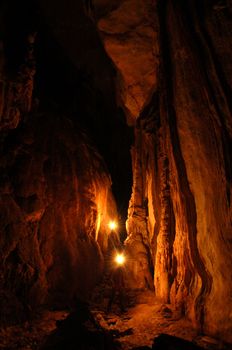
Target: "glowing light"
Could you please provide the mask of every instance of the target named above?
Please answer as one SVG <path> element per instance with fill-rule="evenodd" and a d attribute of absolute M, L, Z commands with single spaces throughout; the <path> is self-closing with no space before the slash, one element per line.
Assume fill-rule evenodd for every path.
<path fill-rule="evenodd" d="M 110 221 L 109 223 L 109 227 L 111 230 L 115 230 L 117 227 L 117 223 L 114 221 Z"/>
<path fill-rule="evenodd" d="M 123 265 L 125 262 L 125 256 L 121 253 L 122 254 L 117 254 L 115 258 L 115 262 L 119 265 Z"/>

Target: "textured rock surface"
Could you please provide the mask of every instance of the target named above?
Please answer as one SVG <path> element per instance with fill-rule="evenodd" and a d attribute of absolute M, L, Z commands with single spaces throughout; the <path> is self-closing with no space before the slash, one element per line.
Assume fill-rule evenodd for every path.
<path fill-rule="evenodd" d="M 175 2 L 171 1 L 160 1 L 157 13 L 159 24 L 154 23 L 154 12 L 151 32 L 155 33 L 156 42 L 150 41 L 147 50 L 151 52 L 160 52 L 160 58 L 153 67 L 153 85 L 143 78 L 146 65 L 142 49 L 137 53 L 138 66 L 134 65 L 129 56 L 131 39 L 137 35 L 137 26 L 131 26 L 135 19 L 134 12 L 137 2 L 123 1 L 118 8 L 107 14 L 99 23 L 106 49 L 123 77 L 123 92 L 120 84 L 118 89 L 126 109 L 132 110 L 131 115 L 136 117 L 146 103 L 147 96 L 135 111 L 127 101 L 131 98 L 127 83 L 131 78 L 131 71 L 138 77 L 137 86 L 145 84 L 144 93 L 153 88 L 153 98 L 137 120 L 135 131 L 135 144 L 132 150 L 133 168 L 133 187 L 127 222 L 128 232 L 127 246 L 136 261 L 139 248 L 140 254 L 147 252 L 147 267 L 151 256 L 154 268 L 154 284 L 157 297 L 173 304 L 180 313 L 188 316 L 199 330 L 231 341 L 232 328 L 231 275 L 232 260 L 231 253 L 232 223 L 231 200 L 231 121 L 231 38 L 227 37 L 231 30 L 232 5 L 230 1 L 190 1 Z M 144 12 L 136 12 L 142 15 L 139 27 L 147 23 L 147 19 L 152 13 L 143 5 Z M 119 15 L 122 8 L 130 3 L 132 10 Z M 141 94 L 133 89 L 135 100 L 141 101 Z M 137 281 L 144 279 L 144 275 L 137 269 Z M 121 38 L 116 35 L 122 31 L 123 47 L 119 45 Z M 121 68 L 130 63 L 130 69 Z M 135 264 L 131 271 L 136 275 Z M 127 57 L 123 56 L 125 49 Z"/>
<path fill-rule="evenodd" d="M 128 117 L 128 122 L 132 123 L 139 114 L 150 98 L 152 93 L 157 85 L 157 69 L 159 49 L 156 45 L 157 41 L 157 24 L 154 3 L 153 1 L 130 0 L 120 1 L 111 11 L 104 14 L 98 21 L 98 27 L 103 40 L 106 51 L 112 59 L 118 71 L 117 78 L 117 83 L 119 94 L 119 99 Z"/>
<path fill-rule="evenodd" d="M 171 291 L 171 300 L 187 300 L 186 312 L 205 330 L 231 339 L 232 320 L 231 315 L 232 306 L 231 301 L 231 265 L 232 261 L 231 252 L 232 217 L 231 206 L 231 160 L 229 154 L 231 154 L 231 113 L 227 100 L 227 92 L 224 88 L 224 78 L 218 69 L 217 60 L 217 48 L 211 47 L 211 41 L 208 37 L 204 22 L 205 17 L 214 22 L 215 18 L 215 8 L 211 6 L 205 6 L 205 16 L 201 18 L 197 8 L 189 2 L 195 26 L 187 26 L 186 9 L 173 6 L 169 4 L 167 8 L 167 31 L 171 42 L 169 56 L 172 63 L 172 71 L 173 81 L 168 93 L 168 120 L 169 128 L 167 141 L 170 154 L 171 192 L 174 211 L 176 232 L 173 247 L 173 254 L 177 261 L 176 272 Z M 224 8 L 218 23 L 226 22 L 226 13 Z M 174 106 L 174 111 L 171 106 L 172 102 Z M 230 6 L 226 11 L 232 10 Z M 183 246 L 179 247 L 180 241 Z"/>
<path fill-rule="evenodd" d="M 0 239 L 1 269 L 1 309 L 5 310 L 6 298 L 9 302 L 6 308 L 9 312 L 10 303 L 14 302 L 14 321 L 16 303 L 19 310 L 44 302 L 52 304 L 65 306 L 76 293 L 81 295 L 86 296 L 101 274 L 103 267 L 103 253 L 107 249 L 108 237 L 107 223 L 109 219 L 116 216 L 116 209 L 111 190 L 111 181 L 104 163 L 102 159 L 84 134 L 74 131 L 72 123 L 65 118 L 52 115 L 39 114 L 31 117 L 16 129 L 8 133 L 2 142 L 1 153 L 1 185 L 0 194 L 1 230 Z"/>

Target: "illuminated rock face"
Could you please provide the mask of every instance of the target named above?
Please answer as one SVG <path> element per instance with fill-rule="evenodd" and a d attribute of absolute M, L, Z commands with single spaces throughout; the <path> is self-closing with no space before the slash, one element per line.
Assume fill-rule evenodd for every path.
<path fill-rule="evenodd" d="M 8 134 L 3 141 L 1 156 L 1 198 L 0 202 L 1 222 L 0 244 L 1 264 L 1 303 L 5 304 L 9 302 L 7 306 L 1 304 L 1 309 L 10 313 L 10 303 L 14 303 L 14 313 L 11 317 L 16 320 L 15 310 L 16 304 L 20 310 L 27 305 L 33 306 L 39 303 L 47 302 L 53 305 L 66 306 L 76 293 L 86 297 L 98 279 L 103 270 L 103 255 L 107 247 L 109 230 L 107 226 L 109 219 L 116 216 L 116 209 L 111 190 L 111 181 L 103 160 L 85 135 L 80 132 L 75 132 L 74 127 L 69 120 L 56 116 L 42 114 L 33 116 L 26 122 Z"/>
<path fill-rule="evenodd" d="M 132 152 L 133 174 L 133 189 L 129 209 L 127 226 L 129 235 L 126 244 L 128 250 L 134 257 L 133 273 L 141 285 L 147 285 L 146 273 L 136 266 L 137 256 L 147 255 L 147 267 L 151 258 L 154 269 L 154 284 L 156 296 L 162 300 L 174 304 L 179 312 L 188 316 L 199 330 L 232 342 L 231 294 L 232 240 L 231 184 L 231 150 L 232 129 L 231 106 L 231 39 L 227 36 L 231 29 L 231 2 L 227 1 L 202 2 L 190 1 L 175 3 L 171 0 L 162 2 L 156 12 L 158 17 L 158 43 L 150 42 L 149 47 L 150 52 L 160 52 L 160 58 L 154 74 L 153 97 L 144 110 L 145 97 L 136 112 L 127 102 L 130 96 L 127 83 L 131 78 L 130 72 L 134 72 L 134 79 L 139 76 L 138 70 L 142 73 L 147 62 L 143 57 L 143 51 L 138 52 L 136 60 L 142 59 L 138 65 L 129 60 L 130 70 L 122 69 L 127 63 L 123 51 L 130 52 L 131 39 L 137 32 L 137 27 L 132 27 L 130 32 L 124 29 L 122 36 L 117 36 L 122 23 L 126 29 L 134 19 L 133 11 L 127 11 L 125 16 L 117 17 L 120 7 L 106 16 L 112 20 L 112 27 L 118 33 L 110 33 L 110 24 L 104 17 L 99 23 L 100 30 L 109 33 L 103 39 L 108 53 L 124 78 L 123 90 L 119 85 L 118 90 L 130 115 L 137 116 L 143 110 L 136 122 L 135 133 L 135 142 Z M 141 15 L 140 27 L 147 22 L 148 14 L 147 9 Z M 140 76 L 138 85 L 146 84 L 145 93 L 152 85 Z M 142 95 L 134 90 L 135 98 L 140 99 Z M 123 50 L 117 43 L 123 38 Z M 126 5 L 130 1 L 124 1 L 121 6 Z M 157 29 L 153 23 L 153 32 Z"/>
<path fill-rule="evenodd" d="M 119 99 L 127 115 L 129 124 L 133 122 L 149 99 L 157 84 L 158 47 L 157 46 L 157 24 L 154 3 L 152 0 L 147 1 L 139 0 L 127 0 L 118 2 L 117 6 L 114 6 L 112 11 L 105 14 L 98 20 L 98 28 L 103 39 L 104 45 L 107 52 L 112 59 L 117 69 L 117 84 L 119 92 Z"/>

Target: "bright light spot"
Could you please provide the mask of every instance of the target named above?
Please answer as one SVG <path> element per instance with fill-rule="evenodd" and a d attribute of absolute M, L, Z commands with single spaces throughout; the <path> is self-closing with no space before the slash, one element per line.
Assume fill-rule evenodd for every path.
<path fill-rule="evenodd" d="M 110 221 L 109 223 L 109 227 L 111 230 L 115 230 L 117 227 L 117 223 L 114 221 Z"/>
<path fill-rule="evenodd" d="M 125 256 L 122 254 L 117 254 L 115 258 L 115 262 L 119 265 L 123 265 L 125 261 Z"/>

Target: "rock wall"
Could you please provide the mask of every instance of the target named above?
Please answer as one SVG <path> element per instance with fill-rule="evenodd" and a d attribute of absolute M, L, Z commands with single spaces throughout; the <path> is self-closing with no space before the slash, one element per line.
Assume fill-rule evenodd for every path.
<path fill-rule="evenodd" d="M 103 270 L 104 260 L 104 253 L 107 249 L 109 230 L 107 226 L 109 220 L 117 217 L 116 206 L 111 191 L 111 181 L 104 162 L 94 147 L 83 133 L 75 131 L 73 124 L 66 118 L 50 114 L 33 114 L 16 129 L 1 136 L 1 179 L 0 198 L 1 226 L 0 243 L 1 265 L 0 274 L 1 312 L 2 322 L 17 321 L 17 317 L 41 303 L 65 307 L 76 294 L 86 297 L 99 278 Z"/>
<path fill-rule="evenodd" d="M 69 64 L 63 58 L 68 52 L 59 47 L 45 24 L 45 19 L 40 13 L 40 9 L 26 1 L 20 4 L 13 0 L 0 6 L 1 27 L 0 44 L 0 221 L 0 310 L 0 325 L 20 321 L 30 316 L 36 306 L 43 304 L 55 307 L 65 307 L 70 305 L 74 296 L 88 297 L 103 271 L 104 265 L 104 255 L 108 252 L 109 220 L 118 218 L 115 201 L 111 191 L 111 179 L 107 168 L 95 145 L 85 134 L 80 126 L 92 126 L 98 136 L 104 121 L 104 111 L 111 102 L 102 100 L 96 85 L 88 84 L 87 69 L 101 70 L 101 64 L 91 60 L 86 61 L 84 55 L 89 56 L 88 48 L 94 43 L 99 60 L 105 63 L 104 50 L 96 44 L 96 30 L 86 31 L 92 41 L 84 46 L 84 41 L 77 28 L 65 32 L 66 37 L 75 32 L 71 45 L 71 54 L 75 38 L 79 38 L 74 53 L 82 47 L 81 61 L 85 62 L 87 66 L 82 78 L 74 68 L 70 85 L 63 77 L 68 75 Z M 56 103 L 51 103 L 53 94 L 52 89 L 59 93 Z M 107 85 L 109 101 L 113 101 L 113 90 Z M 72 106 L 72 95 L 77 101 L 77 108 Z M 49 42 L 49 48 L 47 57 L 45 36 Z M 82 19 L 82 24 L 86 26 L 82 10 L 79 15 Z M 36 37 L 35 47 L 37 62 L 34 57 L 34 41 Z M 110 237 L 110 243 L 118 239 L 116 234 L 114 238 Z M 38 35 L 29 33 L 39 29 Z M 59 35 L 60 21 L 56 29 Z M 52 3 L 47 10 L 53 10 Z M 110 72 L 108 65 L 105 71 Z M 100 114 L 102 121 L 97 120 Z M 75 61 L 77 67 L 80 61 Z M 28 36 L 27 44 L 24 40 Z"/>
<path fill-rule="evenodd" d="M 147 24 L 147 17 L 151 18 L 151 32 L 155 33 L 147 48 L 147 52 L 155 52 L 156 63 L 153 67 L 152 83 L 147 82 L 143 71 L 149 67 L 149 54 L 145 55 L 142 49 L 137 52 L 136 62 L 129 60 L 130 67 L 129 71 L 123 70 L 125 76 L 118 86 L 118 90 L 130 118 L 134 115 L 135 133 L 135 142 L 132 152 L 133 174 L 133 186 L 127 221 L 128 237 L 126 244 L 128 250 L 134 259 L 131 269 L 135 286 L 149 287 L 149 266 L 151 262 L 154 269 L 154 286 L 156 296 L 166 302 L 171 302 L 182 315 L 187 315 L 199 330 L 231 342 L 232 327 L 231 276 L 232 257 L 231 252 L 232 223 L 231 200 L 231 144 L 231 39 L 227 36 L 231 29 L 232 1 L 182 1 L 176 2 L 168 1 L 150 2 L 155 9 L 152 13 L 147 7 L 141 15 L 140 26 Z M 126 0 L 117 8 L 100 20 L 99 26 L 107 51 L 121 74 L 123 66 L 127 64 L 123 52 L 129 52 L 137 33 L 137 26 L 131 27 L 131 31 L 123 31 L 123 49 L 114 43 L 120 39 L 113 33 L 105 34 L 110 23 L 107 19 L 112 18 L 115 32 L 126 22 L 123 27 L 129 27 L 139 2 Z M 136 111 L 132 105 L 125 103 L 130 97 L 129 89 L 132 74 L 134 80 L 138 77 L 138 85 L 145 84 L 144 95 L 137 92 L 140 103 Z M 125 16 L 120 15 L 123 6 L 129 6 Z M 153 97 L 149 100 L 147 90 L 153 88 Z"/>

